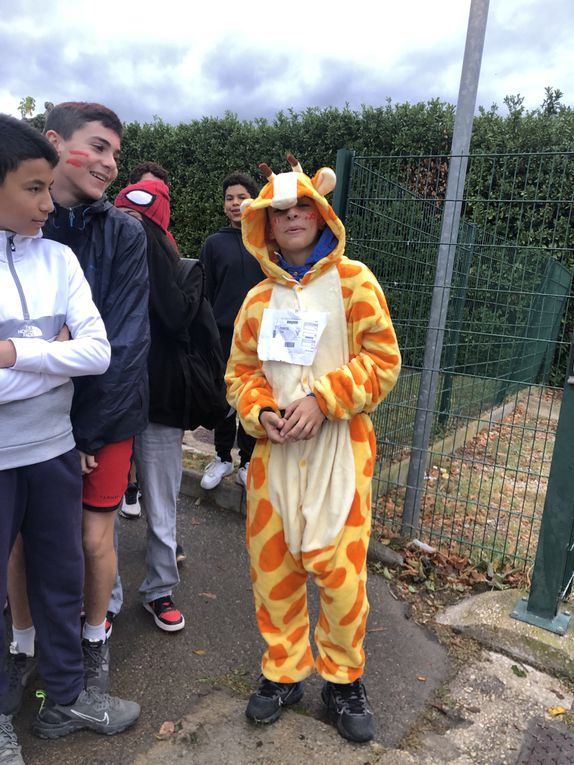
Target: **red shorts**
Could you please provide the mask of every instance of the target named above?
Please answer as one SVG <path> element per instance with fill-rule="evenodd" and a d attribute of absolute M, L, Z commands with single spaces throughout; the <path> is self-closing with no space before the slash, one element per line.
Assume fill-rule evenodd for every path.
<path fill-rule="evenodd" d="M 117 509 L 121 502 L 127 488 L 129 472 L 133 449 L 133 437 L 123 441 L 106 445 L 97 451 L 94 456 L 98 466 L 90 473 L 83 476 L 83 505 L 85 509 L 100 512 L 111 512 Z"/>

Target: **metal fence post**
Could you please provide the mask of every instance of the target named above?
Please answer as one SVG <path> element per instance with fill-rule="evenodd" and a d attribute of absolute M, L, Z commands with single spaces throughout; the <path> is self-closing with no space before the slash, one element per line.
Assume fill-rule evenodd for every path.
<path fill-rule="evenodd" d="M 529 598 L 520 601 L 510 615 L 517 619 L 561 635 L 565 634 L 570 620 L 570 613 L 565 611 L 559 612 L 560 603 L 572 585 L 574 574 L 574 452 L 572 436 L 574 429 L 574 341 L 571 348 L 566 381 L 556 433 L 553 453 Z"/>
<path fill-rule="evenodd" d="M 401 531 L 404 536 L 415 536 L 418 530 L 426 464 L 432 426 L 432 417 L 437 391 L 453 267 L 456 248 L 470 142 L 488 13 L 489 0 L 471 0 L 468 28 L 457 104 L 451 151 L 451 156 L 442 221 L 439 249 L 417 405 Z"/>
<path fill-rule="evenodd" d="M 347 149 L 340 149 L 337 151 L 336 164 L 336 171 L 337 182 L 333 197 L 333 209 L 344 225 L 346 214 L 354 152 Z"/>

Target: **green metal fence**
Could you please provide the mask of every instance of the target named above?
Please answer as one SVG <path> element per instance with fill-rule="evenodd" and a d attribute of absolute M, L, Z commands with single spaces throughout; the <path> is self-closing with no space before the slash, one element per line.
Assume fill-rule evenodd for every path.
<path fill-rule="evenodd" d="M 574 257 L 574 233 L 570 227 L 574 182 L 572 153 L 470 155 L 451 287 L 436 400 L 428 403 L 432 426 L 417 537 L 456 554 L 491 560 L 504 559 L 523 565 L 534 556 L 571 340 L 573 322 L 570 295 Z M 376 529 L 382 534 L 400 531 L 405 498 L 412 489 L 407 479 L 437 257 L 449 162 L 448 156 L 357 157 L 343 150 L 339 153 L 337 175 L 347 179 L 335 202 L 345 221 L 348 240 L 347 255 L 368 263 L 384 287 L 403 355 L 403 371 L 395 389 L 374 415 L 379 447 L 373 499 Z"/>

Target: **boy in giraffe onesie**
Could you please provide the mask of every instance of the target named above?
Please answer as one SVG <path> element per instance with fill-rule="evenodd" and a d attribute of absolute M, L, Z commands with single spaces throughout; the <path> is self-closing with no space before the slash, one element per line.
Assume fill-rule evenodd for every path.
<path fill-rule="evenodd" d="M 247 538 L 257 622 L 267 647 L 262 659 L 262 675 L 259 688 L 251 697 L 245 713 L 253 722 L 270 723 L 278 719 L 284 705 L 295 704 L 303 695 L 303 681 L 315 668 L 326 681 L 321 696 L 340 734 L 353 741 L 366 741 L 374 737 L 372 717 L 363 683 L 365 626 L 369 608 L 366 595 L 366 555 L 371 525 L 371 485 L 377 441 L 369 415 L 393 388 L 400 370 L 400 353 L 384 295 L 369 268 L 344 256 L 345 229 L 324 196 L 336 186 L 334 172 L 323 167 L 311 181 L 291 155 L 292 172 L 274 175 L 266 165 L 260 166 L 269 179 L 257 199 L 244 201 L 242 225 L 244 245 L 259 262 L 267 278 L 249 292 L 237 317 L 226 377 L 229 403 L 236 408 L 246 432 L 258 438 L 247 478 Z M 310 575 L 320 591 L 320 615 L 314 634 L 318 654 L 315 661 L 310 645 L 306 587 Z"/>

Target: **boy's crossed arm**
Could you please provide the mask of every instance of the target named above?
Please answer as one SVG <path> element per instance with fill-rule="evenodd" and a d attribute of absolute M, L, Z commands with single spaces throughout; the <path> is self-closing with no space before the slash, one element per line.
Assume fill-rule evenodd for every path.
<path fill-rule="evenodd" d="M 13 367 L 17 359 L 17 355 L 14 343 L 10 340 L 0 340 L 0 368 L 4 369 Z M 70 333 L 68 327 L 64 325 L 55 339 L 55 341 L 65 341 L 70 340 Z"/>
<path fill-rule="evenodd" d="M 14 345 L 11 340 L 0 340 L 0 368 L 4 369 L 14 366 L 16 359 L 16 351 Z"/>
<path fill-rule="evenodd" d="M 19 371 L 11 369 L 15 364 L 17 356 L 15 347 L 11 340 L 1 340 L 0 345 L 0 404 L 8 403 L 15 400 L 33 397 L 66 383 L 70 379 L 66 376 Z M 70 339 L 70 332 L 65 324 L 55 339 L 57 341 L 65 341 Z"/>

